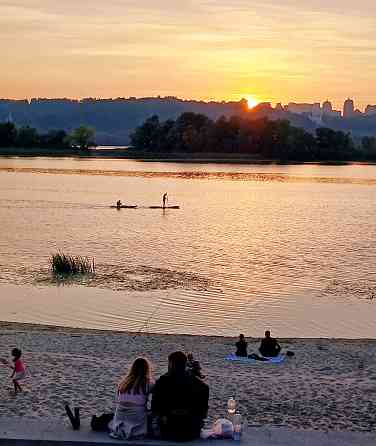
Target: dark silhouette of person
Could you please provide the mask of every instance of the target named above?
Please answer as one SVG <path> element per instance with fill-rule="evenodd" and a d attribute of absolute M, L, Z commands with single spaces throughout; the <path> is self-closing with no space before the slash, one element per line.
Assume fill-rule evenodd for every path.
<path fill-rule="evenodd" d="M 166 206 L 166 202 L 168 202 L 168 195 L 169 194 L 165 193 L 164 192 L 162 201 L 163 203 L 163 208 L 167 207 Z"/>
<path fill-rule="evenodd" d="M 122 204 L 121 200 L 118 200 L 116 204 L 116 207 L 119 209 L 120 208 Z"/>
<path fill-rule="evenodd" d="M 267 357 L 274 357 L 278 356 L 281 350 L 281 347 L 276 339 L 271 337 L 270 331 L 269 330 L 265 331 L 265 336 L 266 337 L 261 340 L 261 344 L 259 350 L 262 356 Z"/>
<path fill-rule="evenodd" d="M 162 439 L 177 441 L 188 441 L 199 437 L 208 411 L 209 387 L 199 378 L 186 371 L 187 357 L 183 352 L 179 351 L 169 355 L 169 360 L 168 373 L 160 377 L 157 381 L 154 388 L 151 407 L 153 415 L 157 417 L 160 432 Z"/>
<path fill-rule="evenodd" d="M 240 334 L 239 336 L 239 340 L 237 341 L 235 345 L 236 347 L 236 356 L 243 357 L 247 357 L 248 355 L 247 350 L 248 344 L 245 340 L 244 334 Z"/>

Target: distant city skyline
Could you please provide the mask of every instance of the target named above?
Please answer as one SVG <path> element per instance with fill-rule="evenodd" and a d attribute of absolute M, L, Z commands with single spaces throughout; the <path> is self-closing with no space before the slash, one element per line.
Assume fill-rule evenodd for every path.
<path fill-rule="evenodd" d="M 368 103 L 364 108 L 358 107 L 356 101 L 349 96 L 337 110 L 329 99 L 327 99 L 325 101 L 303 102 L 290 101 L 287 103 L 279 102 L 275 104 L 276 107 L 283 106 L 282 108 L 293 112 L 300 110 L 300 113 L 315 111 L 315 107 L 319 111 L 327 115 L 337 115 L 339 114 L 345 117 L 351 117 L 360 113 L 363 114 L 376 114 L 376 104 Z M 256 105 L 253 101 L 249 104 L 251 108 Z M 269 100 L 264 102 L 260 102 L 259 104 L 266 103 L 272 104 Z"/>
<path fill-rule="evenodd" d="M 363 109 L 357 106 L 357 104 L 355 100 L 349 97 L 343 102 L 343 105 L 337 110 L 333 107 L 333 103 L 328 99 L 324 102 L 302 103 L 290 101 L 284 108 L 293 111 L 294 106 L 298 111 L 300 107 L 301 112 L 307 111 L 305 112 L 311 112 L 317 110 L 324 114 L 336 116 L 340 115 L 344 117 L 352 117 L 361 114 L 372 115 L 376 114 L 376 104 L 367 104 Z"/>
<path fill-rule="evenodd" d="M 376 104 L 376 91 L 374 87 L 376 67 L 376 3 L 372 0 L 361 0 L 355 3 L 349 0 L 286 0 L 278 2 L 274 0 L 214 0 L 179 2 L 168 0 L 106 0 L 92 0 L 89 4 L 72 0 L 3 0 L 0 21 L 2 73 L 0 77 L 0 96 L 13 98 L 50 97 L 71 97 L 174 96 L 207 100 L 238 100 L 243 97 L 252 97 L 259 101 L 282 102 L 314 102 L 317 98 L 330 99 L 335 109 L 341 109 L 344 101 L 348 96 L 356 99 L 357 107 L 363 109 L 369 104 Z"/>
<path fill-rule="evenodd" d="M 355 107 L 354 99 L 348 98 L 344 101 L 342 109 L 336 110 L 331 102 L 327 100 L 321 103 L 319 102 L 307 103 L 289 102 L 288 104 L 278 103 L 274 106 L 269 102 L 259 103 L 257 107 L 258 111 L 261 111 L 268 115 L 268 113 L 273 111 L 282 112 L 287 112 L 299 115 L 303 115 L 318 126 L 326 126 L 329 118 L 333 123 L 333 119 L 337 120 L 352 120 L 352 118 L 363 117 L 371 117 L 375 122 L 376 116 L 376 105 L 370 104 L 362 111 Z M 247 104 L 250 106 L 253 104 Z"/>
<path fill-rule="evenodd" d="M 5 99 L 14 100 L 24 100 L 31 101 L 37 99 L 57 99 L 82 100 L 90 98 L 107 100 L 124 99 L 128 99 L 133 98 L 137 99 L 150 98 L 175 98 L 190 101 L 201 101 L 208 102 L 212 101 L 219 102 L 229 102 L 234 101 L 247 100 L 250 108 L 252 108 L 260 104 L 269 104 L 275 107 L 281 104 L 285 109 L 289 106 L 313 106 L 318 105 L 325 109 L 325 104 L 331 108 L 331 112 L 341 112 L 342 116 L 344 113 L 344 106 L 347 100 L 352 100 L 354 107 L 353 112 L 359 111 L 362 113 L 369 113 L 374 114 L 376 110 L 376 98 L 374 103 L 366 100 L 362 105 L 355 99 L 348 96 L 341 102 L 336 103 L 328 98 L 325 100 L 299 101 L 293 98 L 284 101 L 280 100 L 274 101 L 258 99 L 256 95 L 248 95 L 237 98 L 212 98 L 190 97 L 186 97 L 179 95 L 167 95 L 157 94 L 155 95 L 149 95 L 139 96 L 135 95 L 110 97 L 111 96 L 102 96 L 90 95 L 82 97 L 77 97 L 58 95 L 52 97 L 44 96 L 16 97 L 18 96 L 0 96 L 0 101 Z"/>
<path fill-rule="evenodd" d="M 357 106 L 356 100 L 348 97 L 337 110 L 331 100 L 327 99 L 324 101 L 302 102 L 291 100 L 285 103 L 281 101 L 274 103 L 270 101 L 259 101 L 253 96 L 241 97 L 238 101 L 246 100 L 250 109 L 260 105 L 265 105 L 274 108 L 293 112 L 298 114 L 319 112 L 323 114 L 336 116 L 351 117 L 358 114 L 372 115 L 376 115 L 376 104 L 369 103 L 363 108 Z M 199 101 L 210 102 L 212 99 L 193 98 L 187 98 L 176 96 L 164 96 L 160 95 L 154 96 L 145 96 L 139 97 L 135 96 L 121 97 L 96 97 L 92 95 L 87 97 L 80 98 L 64 97 L 40 97 L 22 98 L 0 97 L 0 103 L 5 100 L 25 100 L 29 102 L 36 100 L 84 100 L 88 99 L 109 100 L 113 100 L 122 99 L 126 100 L 135 99 L 170 99 L 168 98 L 192 101 Z M 216 102 L 231 102 L 231 99 L 222 99 L 218 100 L 214 99 L 212 100 Z"/>

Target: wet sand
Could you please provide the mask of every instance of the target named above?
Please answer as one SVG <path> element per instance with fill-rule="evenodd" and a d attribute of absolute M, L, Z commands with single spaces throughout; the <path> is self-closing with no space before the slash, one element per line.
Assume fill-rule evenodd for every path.
<path fill-rule="evenodd" d="M 113 410 L 116 384 L 134 359 L 138 356 L 145 356 L 153 362 L 156 377 L 167 370 L 167 355 L 176 350 L 193 351 L 201 363 L 210 389 L 210 406 L 208 422 L 226 415 L 226 404 L 229 397 L 234 396 L 239 403 L 238 408 L 252 426 L 284 426 L 290 429 L 300 429 L 376 431 L 375 415 L 376 377 L 376 340 L 280 339 L 284 348 L 295 352 L 295 356 L 278 365 L 258 364 L 253 365 L 228 363 L 223 358 L 232 351 L 235 340 L 231 338 L 176 335 L 133 334 L 118 332 L 55 327 L 0 322 L 0 357 L 9 357 L 10 349 L 16 346 L 22 348 L 24 360 L 30 374 L 25 383 L 25 393 L 15 396 L 10 395 L 10 369 L 0 366 L 0 417 L 22 416 L 29 419 L 55 420 L 65 418 L 63 407 L 65 403 L 81 407 L 82 417 Z M 256 351 L 259 339 L 249 339 L 249 352 Z"/>

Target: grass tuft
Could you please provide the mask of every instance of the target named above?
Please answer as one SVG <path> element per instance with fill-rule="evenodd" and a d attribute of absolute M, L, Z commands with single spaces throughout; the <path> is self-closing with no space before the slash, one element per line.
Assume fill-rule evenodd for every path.
<path fill-rule="evenodd" d="M 66 275 L 68 276 L 82 274 L 95 274 L 95 264 L 94 259 L 89 259 L 88 257 L 67 255 L 61 252 L 53 254 L 50 258 L 50 263 L 53 273 L 59 275 Z"/>

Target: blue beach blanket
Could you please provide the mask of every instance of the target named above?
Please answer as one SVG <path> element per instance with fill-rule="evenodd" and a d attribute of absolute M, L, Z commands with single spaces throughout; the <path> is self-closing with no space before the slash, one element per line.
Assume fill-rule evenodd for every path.
<path fill-rule="evenodd" d="M 272 357 L 268 358 L 267 357 L 268 361 L 262 361 L 251 358 L 243 357 L 239 357 L 232 353 L 225 358 L 228 361 L 238 362 L 248 364 L 278 364 L 283 362 L 285 358 L 285 357 L 284 353 L 276 357 Z"/>

